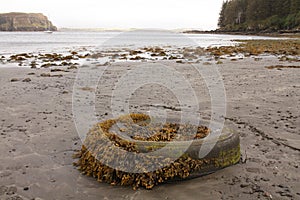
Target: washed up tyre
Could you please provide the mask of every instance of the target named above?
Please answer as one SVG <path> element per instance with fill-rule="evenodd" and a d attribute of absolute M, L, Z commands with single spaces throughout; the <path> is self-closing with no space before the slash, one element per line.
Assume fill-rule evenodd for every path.
<path fill-rule="evenodd" d="M 218 138 L 210 137 L 211 131 L 205 126 L 198 126 L 187 124 L 178 124 L 175 119 L 164 123 L 154 123 L 152 119 L 147 115 L 143 114 L 131 114 L 115 119 L 107 120 L 103 122 L 96 124 L 89 132 L 80 151 L 73 156 L 76 160 L 75 164 L 82 173 L 94 177 L 100 182 L 104 182 L 114 185 L 131 186 L 135 189 L 142 187 L 150 189 L 157 185 L 165 182 L 169 182 L 199 177 L 238 163 L 240 159 L 240 146 L 239 135 L 233 131 L 225 127 Z M 212 147 L 208 154 L 201 158 L 199 153 L 204 144 Z"/>

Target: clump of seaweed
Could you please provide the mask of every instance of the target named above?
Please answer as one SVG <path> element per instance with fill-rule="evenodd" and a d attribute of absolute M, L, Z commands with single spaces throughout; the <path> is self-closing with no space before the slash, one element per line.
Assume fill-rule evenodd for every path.
<path fill-rule="evenodd" d="M 229 46 L 213 47 L 207 48 L 207 51 L 216 57 L 219 57 L 223 55 L 229 55 L 241 53 L 245 55 L 246 56 L 252 56 L 250 55 L 256 56 L 261 54 L 280 55 L 288 55 L 293 56 L 300 55 L 300 40 L 295 40 L 289 39 L 291 40 L 238 40 L 236 41 L 241 43 L 235 46 Z"/>
<path fill-rule="evenodd" d="M 173 123 L 159 124 L 152 124 L 149 116 L 144 114 L 130 114 L 122 116 L 117 119 L 111 119 L 95 125 L 89 132 L 82 148 L 74 157 L 78 159 L 74 164 L 82 173 L 95 178 L 100 182 L 105 182 L 114 185 L 131 186 L 135 189 L 142 187 L 150 189 L 157 185 L 168 181 L 185 179 L 191 177 L 195 174 L 200 173 L 204 174 L 208 169 L 215 168 L 223 168 L 237 163 L 240 159 L 240 153 L 239 144 L 233 148 L 218 152 L 217 155 L 200 159 L 187 151 L 182 155 L 178 155 L 174 162 L 170 159 L 177 153 L 171 149 L 167 153 L 170 157 L 148 154 L 147 153 L 164 147 L 169 142 L 175 140 L 183 141 L 193 139 L 196 141 L 205 137 L 211 132 L 207 127 L 201 126 L 197 127 L 192 125 L 181 125 Z M 118 127 L 120 133 L 125 133 L 131 137 L 126 139 L 114 132 L 114 127 L 119 123 L 124 125 L 122 128 Z M 134 162 L 134 167 L 144 173 L 138 173 L 128 172 L 128 166 Z M 154 165 L 159 166 L 154 170 L 149 172 L 146 168 Z M 116 170 L 110 166 L 117 162 L 120 166 Z M 118 151 L 118 155 L 112 150 L 115 148 L 120 148 L 126 151 Z M 191 132 L 191 129 L 195 131 L 193 137 L 184 133 Z M 131 152 L 133 157 L 129 160 L 126 152 Z M 178 135 L 183 136 L 178 138 Z"/>
<path fill-rule="evenodd" d="M 277 65 L 273 66 L 268 66 L 265 68 L 270 69 L 278 69 L 278 70 L 282 69 L 286 69 L 290 68 L 295 69 L 300 69 L 300 66 L 292 66 L 294 65 L 291 66 Z"/>
<path fill-rule="evenodd" d="M 8 59 L 5 59 L 5 57 L 1 57 L 1 59 L 11 63 L 17 63 L 21 66 L 24 65 L 28 65 L 32 67 L 33 68 L 37 68 L 37 66 L 42 65 L 39 67 L 43 68 L 47 68 L 55 66 L 69 66 L 78 65 L 78 63 L 73 63 L 74 60 L 78 60 L 83 58 L 87 58 L 90 56 L 89 54 L 83 55 L 78 54 L 78 53 L 74 51 L 67 55 L 66 55 L 54 53 L 44 53 L 46 54 L 38 53 L 40 54 L 24 53 L 11 55 Z"/>

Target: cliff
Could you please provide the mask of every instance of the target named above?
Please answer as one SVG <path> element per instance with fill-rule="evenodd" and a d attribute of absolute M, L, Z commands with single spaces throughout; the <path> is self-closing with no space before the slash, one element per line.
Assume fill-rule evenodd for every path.
<path fill-rule="evenodd" d="M 40 13 L 7 13 L 3 14 L 0 14 L 0 31 L 44 31 L 46 30 L 57 31 L 57 28 L 53 25 L 51 21 L 49 21 L 47 17 Z"/>

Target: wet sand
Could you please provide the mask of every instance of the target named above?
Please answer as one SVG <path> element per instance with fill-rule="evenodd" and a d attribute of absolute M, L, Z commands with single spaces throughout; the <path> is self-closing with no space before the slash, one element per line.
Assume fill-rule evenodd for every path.
<path fill-rule="evenodd" d="M 265 57 L 261 59 L 247 58 L 234 61 L 227 59 L 217 66 L 223 78 L 227 97 L 227 112 L 225 125 L 239 132 L 241 140 L 241 149 L 244 162 L 209 175 L 195 179 L 179 182 L 160 185 L 151 190 L 140 189 L 133 191 L 131 187 L 110 186 L 83 175 L 73 166 L 72 154 L 82 146 L 74 124 L 72 112 L 72 94 L 74 81 L 77 73 L 77 69 L 70 69 L 65 72 L 50 72 L 50 69 L 38 69 L 7 67 L 0 67 L 0 83 L 1 87 L 0 114 L 0 199 L 58 199 L 205 199 L 300 199 L 300 177 L 299 173 L 300 163 L 300 72 L 298 68 L 268 69 L 264 67 L 274 65 L 291 65 L 300 66 L 299 62 L 289 63 L 280 61 L 274 57 Z M 96 108 L 100 120 L 110 118 L 108 106 L 114 81 L 118 79 L 123 72 L 141 63 L 131 62 L 111 63 L 99 85 L 96 94 L 97 99 Z M 162 103 L 176 106 L 177 102 L 164 97 L 169 95 L 164 89 L 157 90 L 154 96 L 151 87 L 143 87 L 131 98 L 132 110 L 146 111 L 153 103 Z M 160 61 L 166 65 L 171 66 L 193 80 L 196 87 L 198 78 L 189 68 L 187 64 L 176 63 L 175 61 Z M 203 118 L 209 118 L 209 99 L 204 89 L 197 94 L 201 98 L 200 107 Z M 43 73 L 62 76 L 44 77 Z M 203 67 L 211 67 L 206 63 L 202 62 Z M 95 92 L 90 89 L 85 92 Z"/>

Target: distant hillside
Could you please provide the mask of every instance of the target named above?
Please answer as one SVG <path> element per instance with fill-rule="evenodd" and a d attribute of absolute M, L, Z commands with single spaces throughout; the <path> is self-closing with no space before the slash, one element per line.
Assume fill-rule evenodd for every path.
<path fill-rule="evenodd" d="M 40 13 L 7 13 L 3 14 L 0 14 L 0 31 L 43 31 L 47 30 L 56 31 L 57 29 L 48 19 L 47 17 Z"/>
<path fill-rule="evenodd" d="M 300 0 L 227 0 L 223 2 L 218 24 L 220 28 L 219 31 L 231 31 L 244 32 L 248 31 L 259 32 L 273 32 L 285 30 L 287 31 L 294 32 L 300 31 Z"/>
<path fill-rule="evenodd" d="M 120 29 L 114 28 L 116 29 L 99 28 L 59 28 L 59 31 L 64 32 L 118 32 L 131 31 L 135 29 Z"/>

